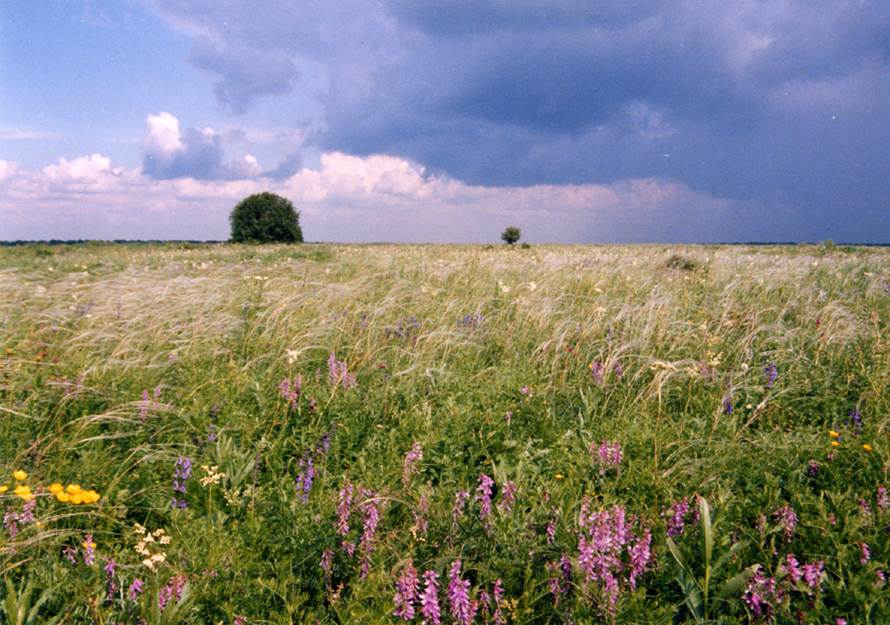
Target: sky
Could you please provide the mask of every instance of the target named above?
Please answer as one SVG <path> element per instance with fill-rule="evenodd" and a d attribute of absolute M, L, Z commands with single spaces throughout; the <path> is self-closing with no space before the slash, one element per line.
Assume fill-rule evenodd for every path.
<path fill-rule="evenodd" d="M 1 0 L 0 5 L 0 239 L 227 239 L 231 207 L 248 194 L 272 190 L 295 203 L 307 241 L 496 242 L 505 226 L 518 226 L 527 242 L 681 242 L 820 241 L 890 244 L 890 3 L 883 0 L 606 0 L 312 0 L 283 2 L 244 0 Z"/>

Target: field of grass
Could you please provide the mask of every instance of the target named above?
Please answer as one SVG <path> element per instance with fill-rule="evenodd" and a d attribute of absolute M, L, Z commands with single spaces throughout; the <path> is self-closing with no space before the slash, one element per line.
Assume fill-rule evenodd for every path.
<path fill-rule="evenodd" d="M 0 486 L 3 524 L 0 530 L 0 623 L 570 623 L 890 623 L 890 503 L 885 485 L 890 485 L 890 250 L 828 247 L 562 246 L 368 246 L 92 245 L 0 249 Z"/>

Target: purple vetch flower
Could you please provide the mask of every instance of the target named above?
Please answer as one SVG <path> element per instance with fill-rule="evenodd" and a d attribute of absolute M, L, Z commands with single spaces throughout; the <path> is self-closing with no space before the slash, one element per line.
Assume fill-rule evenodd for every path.
<path fill-rule="evenodd" d="M 338 518 L 336 526 L 338 535 L 343 536 L 347 536 L 349 532 L 349 521 L 353 492 L 353 485 L 347 480 L 341 489 L 338 496 Z"/>
<path fill-rule="evenodd" d="M 355 386 L 357 382 L 356 376 L 348 371 L 348 366 L 346 362 L 337 360 L 335 353 L 333 351 L 329 353 L 328 362 L 328 381 L 331 386 L 341 385 L 345 389 L 351 388 Z"/>
<path fill-rule="evenodd" d="M 875 583 L 877 587 L 883 587 L 886 582 L 886 575 L 884 571 L 879 568 L 876 572 L 876 579 Z"/>
<path fill-rule="evenodd" d="M 128 588 L 128 596 L 130 600 L 135 602 L 139 595 L 143 592 L 143 588 L 144 584 L 142 580 L 138 578 L 134 578 L 132 582 Z"/>
<path fill-rule="evenodd" d="M 613 373 L 616 378 L 620 380 L 623 375 L 624 370 L 620 362 L 616 362 L 613 366 Z"/>
<path fill-rule="evenodd" d="M 883 513 L 885 511 L 890 507 L 890 497 L 888 497 L 888 491 L 886 487 L 882 485 L 877 486 L 876 499 L 876 504 L 879 511 Z"/>
<path fill-rule="evenodd" d="M 497 506 L 500 513 L 503 514 L 509 513 L 515 503 L 515 498 L 517 487 L 513 481 L 508 481 L 504 483 L 501 494 L 501 499 Z"/>
<path fill-rule="evenodd" d="M 307 503 L 313 486 L 315 474 L 315 467 L 311 455 L 300 459 L 298 463 L 299 471 L 295 481 L 295 486 L 302 503 Z"/>
<path fill-rule="evenodd" d="M 638 538 L 633 545 L 628 547 L 629 557 L 631 569 L 628 575 L 628 581 L 632 589 L 636 589 L 636 579 L 643 574 L 651 559 L 651 529 L 645 528 L 642 536 Z"/>
<path fill-rule="evenodd" d="M 803 577 L 803 573 L 799 564 L 794 555 L 790 553 L 786 555 L 786 561 L 780 566 L 780 570 L 786 572 L 789 576 L 793 584 L 796 584 Z"/>
<path fill-rule="evenodd" d="M 786 505 L 773 512 L 773 517 L 777 520 L 778 524 L 783 530 L 784 536 L 787 541 L 790 541 L 792 538 L 798 523 L 798 518 L 794 510 L 790 506 Z"/>
<path fill-rule="evenodd" d="M 776 608 L 781 602 L 783 594 L 777 583 L 776 579 L 763 575 L 759 565 L 748 583 L 743 599 L 756 618 L 760 619 L 771 620 L 775 614 Z"/>
<path fill-rule="evenodd" d="M 452 511 L 453 522 L 457 523 L 460 518 L 463 517 L 466 504 L 469 498 L 469 492 L 465 491 L 458 491 L 455 495 Z"/>
<path fill-rule="evenodd" d="M 423 575 L 425 584 L 424 591 L 420 598 L 422 623 L 432 625 L 441 625 L 441 617 L 438 599 L 438 575 L 435 571 L 427 570 Z"/>
<path fill-rule="evenodd" d="M 806 473 L 809 477 L 817 477 L 818 473 L 822 466 L 816 460 L 812 459 L 808 463 Z"/>
<path fill-rule="evenodd" d="M 765 383 L 766 388 L 771 388 L 775 382 L 778 376 L 778 372 L 776 364 L 773 362 L 765 367 L 764 373 L 766 378 Z"/>
<path fill-rule="evenodd" d="M 174 496 L 172 502 L 172 508 L 184 509 L 187 508 L 187 503 L 184 498 L 187 490 L 186 483 L 192 474 L 192 466 L 190 458 L 186 457 L 179 457 L 174 469 L 173 482 L 173 486 Z"/>
<path fill-rule="evenodd" d="M 690 512 L 690 508 L 688 498 L 684 498 L 673 503 L 663 515 L 667 517 L 666 526 L 667 524 L 666 534 L 670 537 L 681 535 L 685 532 L 687 516 Z"/>
<path fill-rule="evenodd" d="M 279 383 L 279 394 L 287 403 L 294 410 L 298 408 L 299 400 L 302 394 L 302 378 L 301 374 L 297 374 L 292 381 L 286 377 Z"/>
<path fill-rule="evenodd" d="M 359 545 L 361 551 L 360 578 L 366 577 L 370 568 L 370 556 L 374 549 L 374 543 L 377 526 L 379 522 L 379 510 L 374 492 L 362 488 L 360 495 L 366 499 L 359 505 L 364 514 L 363 529 Z"/>
<path fill-rule="evenodd" d="M 107 589 L 106 600 L 110 602 L 113 600 L 114 596 L 117 592 L 118 587 L 115 581 L 115 577 L 117 564 L 113 558 L 107 560 L 103 569 L 106 575 Z"/>
<path fill-rule="evenodd" d="M 867 517 L 871 516 L 872 512 L 871 507 L 868 501 L 863 498 L 859 498 L 857 502 L 859 508 L 862 515 Z"/>
<path fill-rule="evenodd" d="M 181 598 L 187 579 L 185 575 L 177 574 L 170 578 L 165 586 L 160 589 L 158 593 L 158 606 L 162 612 L 170 601 L 179 602 Z"/>
<path fill-rule="evenodd" d="M 595 455 L 595 461 L 600 465 L 600 474 L 603 474 L 611 468 L 620 468 L 623 458 L 622 446 L 619 442 L 611 441 L 600 441 L 598 448 L 596 443 L 592 443 L 589 448 L 591 455 Z"/>
<path fill-rule="evenodd" d="M 149 393 L 147 389 L 143 389 L 141 397 L 141 403 L 139 417 L 142 422 L 144 422 L 147 420 L 149 408 Z"/>
<path fill-rule="evenodd" d="M 70 546 L 66 546 L 63 550 L 63 555 L 72 565 L 77 564 L 77 550 Z"/>
<path fill-rule="evenodd" d="M 96 546 L 93 540 L 93 535 L 90 533 L 85 535 L 83 545 L 83 556 L 84 564 L 91 567 L 95 562 L 95 548 Z"/>
<path fill-rule="evenodd" d="M 502 611 L 502 605 L 505 592 L 504 592 L 502 580 L 499 578 L 495 580 L 492 589 L 492 595 L 494 602 L 494 608 L 493 621 L 495 625 L 505 625 L 506 621 Z"/>
<path fill-rule="evenodd" d="M 450 612 L 455 621 L 461 625 L 470 625 L 475 617 L 475 604 L 471 602 L 469 592 L 470 586 L 470 582 L 461 578 L 461 560 L 458 559 L 453 562 L 451 567 L 449 576 L 448 595 Z"/>
<path fill-rule="evenodd" d="M 861 434 L 863 425 L 862 418 L 858 405 L 852 409 L 850 413 L 850 422 L 854 430 L 854 434 L 858 436 Z"/>
<path fill-rule="evenodd" d="M 546 541 L 548 545 L 552 545 L 554 543 L 556 535 L 556 517 L 551 517 L 546 524 L 545 529 Z"/>
<path fill-rule="evenodd" d="M 319 564 L 324 574 L 326 580 L 329 582 L 332 570 L 333 558 L 333 550 L 329 549 L 325 549 L 322 554 Z"/>
<path fill-rule="evenodd" d="M 4 527 L 10 538 L 15 538 L 18 533 L 18 526 L 17 522 L 18 516 L 16 512 L 12 508 L 8 508 L 6 512 L 4 513 L 3 522 Z"/>
<path fill-rule="evenodd" d="M 860 564 L 864 566 L 870 561 L 871 557 L 871 551 L 869 547 L 865 542 L 860 542 Z"/>
<path fill-rule="evenodd" d="M 403 483 L 407 488 L 413 476 L 417 473 L 419 464 L 423 458 L 423 450 L 420 442 L 415 441 L 412 446 L 412 447 L 405 455 L 403 465 L 403 474 L 402 479 Z"/>
<path fill-rule="evenodd" d="M 804 563 L 801 568 L 804 581 L 809 588 L 813 590 L 817 589 L 821 582 L 823 577 L 824 567 L 824 561 L 818 561 L 813 563 Z"/>
<path fill-rule="evenodd" d="M 603 363 L 597 361 L 590 364 L 591 377 L 593 382 L 598 385 L 603 385 L 604 379 L 605 367 Z"/>
<path fill-rule="evenodd" d="M 491 498 L 494 481 L 487 474 L 483 473 L 479 477 L 479 484 L 476 489 L 477 493 L 476 499 L 480 505 L 479 518 L 488 526 L 487 520 L 491 513 Z"/>
<path fill-rule="evenodd" d="M 727 393 L 722 400 L 722 404 L 724 413 L 728 415 L 732 414 L 733 409 L 732 398 L 731 393 Z"/>
<path fill-rule="evenodd" d="M 420 582 L 417 576 L 417 572 L 413 565 L 413 560 L 409 559 L 396 583 L 396 593 L 394 597 L 395 609 L 393 613 L 396 617 L 400 618 L 406 621 L 413 620 L 415 613 L 415 609 L 414 605 L 419 593 Z"/>

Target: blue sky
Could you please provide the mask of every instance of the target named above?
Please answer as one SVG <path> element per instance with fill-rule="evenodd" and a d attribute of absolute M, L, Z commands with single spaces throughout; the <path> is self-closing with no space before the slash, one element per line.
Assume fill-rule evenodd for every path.
<path fill-rule="evenodd" d="M 530 241 L 599 242 L 677 242 L 833 240 L 855 242 L 890 242 L 890 4 L 873 0 L 720 2 L 637 0 L 622 2 L 495 0 L 356 0 L 262 3 L 221 0 L 6 1 L 0 10 L 0 238 L 227 238 L 227 212 L 245 194 L 268 189 L 289 196 L 300 209 L 304 233 L 313 240 L 495 241 L 505 225 L 519 225 Z"/>

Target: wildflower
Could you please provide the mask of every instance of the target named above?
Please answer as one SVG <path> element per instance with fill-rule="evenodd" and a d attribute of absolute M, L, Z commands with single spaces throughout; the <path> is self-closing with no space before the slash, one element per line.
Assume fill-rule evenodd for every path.
<path fill-rule="evenodd" d="M 479 477 L 479 484 L 477 488 L 477 494 L 476 498 L 480 505 L 480 510 L 479 514 L 480 520 L 487 523 L 487 519 L 491 512 L 491 501 L 492 489 L 494 482 L 489 476 L 483 473 Z"/>
<path fill-rule="evenodd" d="M 363 529 L 359 545 L 362 552 L 360 578 L 366 577 L 370 568 L 370 556 L 374 549 L 374 543 L 377 526 L 379 522 L 379 511 L 377 503 L 374 499 L 375 495 L 372 491 L 362 489 L 361 494 L 366 499 L 360 506 L 364 513 Z"/>
<path fill-rule="evenodd" d="M 790 541 L 793 536 L 795 530 L 798 523 L 798 518 L 792 507 L 786 505 L 776 510 L 773 514 L 783 531 L 786 540 Z"/>
<path fill-rule="evenodd" d="M 403 464 L 403 474 L 402 478 L 403 484 L 407 487 L 410 482 L 412 477 L 417 473 L 418 465 L 423 460 L 423 452 L 420 442 L 415 441 L 412 446 L 411 450 L 406 453 Z"/>
<path fill-rule="evenodd" d="M 630 558 L 631 570 L 628 576 L 628 581 L 632 589 L 636 589 L 636 580 L 645 570 L 651 558 L 651 532 L 648 527 L 643 531 L 643 536 L 638 538 L 632 547 L 628 548 Z"/>
<path fill-rule="evenodd" d="M 18 533 L 17 514 L 10 508 L 4 515 L 3 520 L 3 524 L 6 531 L 9 536 L 14 539 Z"/>
<path fill-rule="evenodd" d="M 14 494 L 26 502 L 34 498 L 33 494 L 30 487 L 26 485 L 18 485 L 14 490 Z"/>
<path fill-rule="evenodd" d="M 600 474 L 604 474 L 610 467 L 620 467 L 623 459 L 623 453 L 621 444 L 619 442 L 601 441 L 597 449 L 595 444 L 591 444 L 590 451 L 592 455 L 596 452 L 596 458 L 600 467 Z"/>
<path fill-rule="evenodd" d="M 423 593 L 420 598 L 421 608 L 422 623 L 432 625 L 441 625 L 440 607 L 438 601 L 438 575 L 435 571 L 427 570 L 423 574 L 425 586 Z"/>
<path fill-rule="evenodd" d="M 466 503 L 469 497 L 469 493 L 466 491 L 458 491 L 455 495 L 455 497 L 452 509 L 452 517 L 455 524 L 463 516 Z"/>
<path fill-rule="evenodd" d="M 868 452 L 872 452 L 874 450 L 873 449 L 872 445 L 868 444 L 863 444 L 862 447 L 864 451 Z"/>
<path fill-rule="evenodd" d="M 83 555 L 84 563 L 89 566 L 93 565 L 95 561 L 95 549 L 96 545 L 93 541 L 93 534 L 86 534 L 85 539 L 82 546 L 84 550 Z"/>
<path fill-rule="evenodd" d="M 545 527 L 546 541 L 549 546 L 555 542 L 556 532 L 556 519 L 551 517 L 548 521 Z"/>
<path fill-rule="evenodd" d="M 206 475 L 198 480 L 202 487 L 206 488 L 210 486 L 217 485 L 224 479 L 226 478 L 226 474 L 224 472 L 220 472 L 217 465 L 210 466 L 202 465 L 201 468 Z"/>
<path fill-rule="evenodd" d="M 173 487 L 174 494 L 172 504 L 173 508 L 183 509 L 187 508 L 187 503 L 184 498 L 186 491 L 186 483 L 192 474 L 192 469 L 191 460 L 186 457 L 179 457 L 174 468 Z"/>
<path fill-rule="evenodd" d="M 766 378 L 765 387 L 771 389 L 778 376 L 778 372 L 777 367 L 775 363 L 770 363 L 764 370 Z"/>
<path fill-rule="evenodd" d="M 299 357 L 299 350 L 293 349 L 285 349 L 285 355 L 288 365 L 293 365 Z"/>
<path fill-rule="evenodd" d="M 831 442 L 831 446 L 834 447 L 839 447 L 840 445 L 840 443 L 836 440 L 832 441 Z"/>
<path fill-rule="evenodd" d="M 855 435 L 859 436 L 862 431 L 862 419 L 861 414 L 858 407 L 854 407 L 849 414 L 850 416 L 850 421 L 853 427 Z"/>
<path fill-rule="evenodd" d="M 821 466 L 815 459 L 809 460 L 806 472 L 809 477 L 816 477 L 821 467 Z"/>
<path fill-rule="evenodd" d="M 818 561 L 814 563 L 807 563 L 801 566 L 802 574 L 805 583 L 810 589 L 815 590 L 821 583 L 823 577 L 824 567 L 824 561 Z"/>
<path fill-rule="evenodd" d="M 117 585 L 114 579 L 117 565 L 113 558 L 107 560 L 103 569 L 106 575 L 107 583 L 107 601 L 112 601 L 114 596 L 117 592 Z"/>
<path fill-rule="evenodd" d="M 69 545 L 63 549 L 63 554 L 65 557 L 72 565 L 77 564 L 77 550 Z"/>
<path fill-rule="evenodd" d="M 839 432 L 838 432 L 834 430 L 829 430 L 829 436 L 834 439 L 838 439 L 840 436 Z"/>
<path fill-rule="evenodd" d="M 732 400 L 732 394 L 726 394 L 723 399 L 722 404 L 724 413 L 728 415 L 732 414 L 733 409 Z"/>
<path fill-rule="evenodd" d="M 19 470 L 14 471 L 12 475 L 16 481 L 23 481 L 28 478 L 28 474 L 23 470 L 19 469 Z"/>
<path fill-rule="evenodd" d="M 180 601 L 187 579 L 185 575 L 179 574 L 170 578 L 165 586 L 160 589 L 158 593 L 158 602 L 159 608 L 163 611 L 168 603 L 172 600 L 176 602 Z"/>
<path fill-rule="evenodd" d="M 61 491 L 55 495 L 57 500 L 60 502 L 66 503 L 70 501 L 70 495 L 64 491 Z"/>
<path fill-rule="evenodd" d="M 298 463 L 299 471 L 295 481 L 296 490 L 304 504 L 308 502 L 310 491 L 311 493 L 315 475 L 315 468 L 311 457 L 305 457 L 300 459 Z"/>
<path fill-rule="evenodd" d="M 428 521 L 427 516 L 429 512 L 430 503 L 426 495 L 421 495 L 416 509 L 413 513 L 414 523 L 410 529 L 412 536 L 415 540 L 424 540 L 428 529 Z"/>
<path fill-rule="evenodd" d="M 890 497 L 888 497 L 888 492 L 886 487 L 882 485 L 877 487 L 876 502 L 878 509 L 882 512 L 886 510 L 890 505 Z"/>
<path fill-rule="evenodd" d="M 7 492 L 8 488 L 8 486 L 6 485 L 0 485 L 0 494 Z"/>
<path fill-rule="evenodd" d="M 352 500 L 353 488 L 349 481 L 346 481 L 344 485 L 340 491 L 338 496 L 339 500 L 338 509 L 337 534 L 343 536 L 349 535 L 349 523 L 350 509 Z"/>
<path fill-rule="evenodd" d="M 515 502 L 515 495 L 517 487 L 514 482 L 508 481 L 504 483 L 501 494 L 501 499 L 498 505 L 498 510 L 503 514 L 508 513 L 512 508 Z"/>
<path fill-rule="evenodd" d="M 554 479 L 558 480 L 556 481 L 561 481 L 564 479 L 564 475 L 558 473 L 554 475 Z"/>
<path fill-rule="evenodd" d="M 750 580 L 743 596 L 744 601 L 754 614 L 755 618 L 770 621 L 782 599 L 783 595 L 777 584 L 776 579 L 762 574 L 759 565 Z"/>
<path fill-rule="evenodd" d="M 474 620 L 476 608 L 470 600 L 469 592 L 470 582 L 461 578 L 461 560 L 455 560 L 451 567 L 449 577 L 448 596 L 450 608 L 450 612 L 455 621 L 461 625 L 469 625 Z"/>
<path fill-rule="evenodd" d="M 417 576 L 417 572 L 413 565 L 413 561 L 409 559 L 396 583 L 396 593 L 394 597 L 395 608 L 393 615 L 407 621 L 414 619 L 415 610 L 414 606 L 419 590 L 419 581 Z"/>
<path fill-rule="evenodd" d="M 591 362 L 589 366 L 591 372 L 591 376 L 594 383 L 601 386 L 604 382 L 604 374 L 605 368 L 603 363 L 599 362 Z"/>
<path fill-rule="evenodd" d="M 56 482 L 50 485 L 48 489 L 50 493 L 54 494 L 55 495 L 62 492 L 63 491 L 63 487 L 60 483 Z"/>
<path fill-rule="evenodd" d="M 348 366 L 346 362 L 337 360 L 334 352 L 329 352 L 328 365 L 328 381 L 331 386 L 342 385 L 345 390 L 356 385 L 356 376 L 348 371 Z"/>
<path fill-rule="evenodd" d="M 527 385 L 525 385 L 520 388 L 521 395 L 530 396 L 532 391 L 531 392 L 531 388 Z"/>
<path fill-rule="evenodd" d="M 871 551 L 869 547 L 865 542 L 860 542 L 860 564 L 864 566 L 870 561 L 871 557 Z"/>
<path fill-rule="evenodd" d="M 292 409 L 296 409 L 298 406 L 298 401 L 302 394 L 302 376 L 298 374 L 294 377 L 292 383 L 288 378 L 284 378 L 279 385 L 279 394 L 288 404 Z"/>

